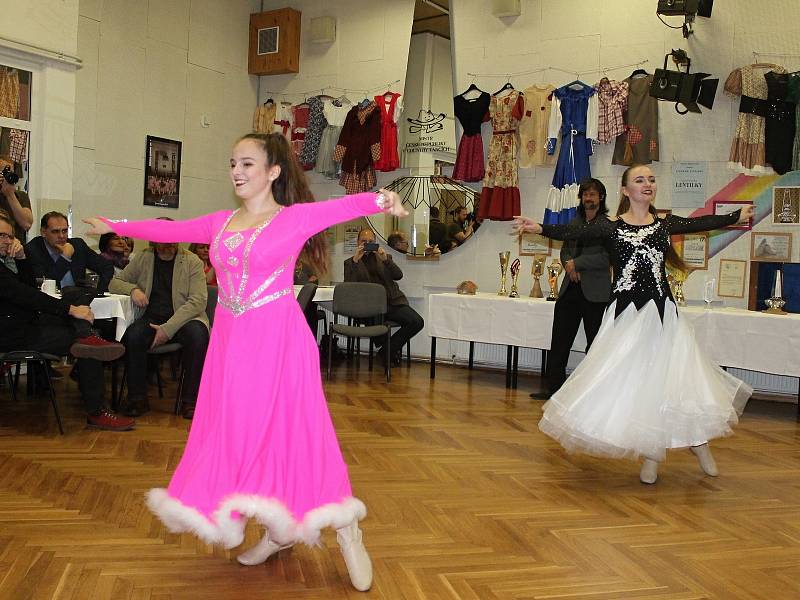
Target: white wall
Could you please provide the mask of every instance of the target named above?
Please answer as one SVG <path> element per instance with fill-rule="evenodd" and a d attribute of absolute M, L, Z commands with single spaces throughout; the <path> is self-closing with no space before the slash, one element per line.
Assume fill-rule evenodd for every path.
<path fill-rule="evenodd" d="M 77 32 L 78 53 L 86 64 L 77 74 L 73 195 L 76 219 L 93 214 L 134 218 L 164 215 L 180 219 L 235 205 L 226 169 L 231 147 L 236 138 L 250 130 L 256 101 L 257 78 L 246 73 L 250 13 L 259 10 L 259 0 L 160 0 L 156 2 L 132 2 L 125 0 L 81 0 Z M 183 141 L 179 210 L 143 206 L 144 156 L 146 134 Z M 206 128 L 201 126 L 202 115 L 212 124 Z"/>

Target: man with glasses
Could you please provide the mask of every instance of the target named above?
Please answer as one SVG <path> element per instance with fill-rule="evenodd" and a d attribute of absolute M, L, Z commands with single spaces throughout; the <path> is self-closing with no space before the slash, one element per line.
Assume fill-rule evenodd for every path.
<path fill-rule="evenodd" d="M 55 280 L 61 289 L 85 283 L 87 267 L 99 276 L 97 290 L 105 293 L 114 274 L 113 264 L 91 249 L 81 238 L 68 238 L 69 229 L 67 217 L 59 212 L 53 211 L 44 215 L 41 220 L 41 235 L 34 238 L 25 246 L 26 253 L 31 261 L 35 276 Z"/>

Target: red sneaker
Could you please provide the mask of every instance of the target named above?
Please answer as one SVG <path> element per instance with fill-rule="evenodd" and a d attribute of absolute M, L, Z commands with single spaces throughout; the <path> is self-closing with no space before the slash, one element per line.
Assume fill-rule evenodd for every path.
<path fill-rule="evenodd" d="M 112 361 L 121 357 L 125 352 L 125 346 L 118 342 L 111 342 L 104 339 L 95 334 L 91 334 L 85 337 L 76 339 L 70 349 L 70 353 L 77 358 L 84 358 L 93 359 L 101 361 Z"/>
<path fill-rule="evenodd" d="M 120 416 L 104 408 L 96 415 L 87 415 L 87 427 L 113 431 L 125 431 L 133 429 L 136 421 L 132 418 Z"/>

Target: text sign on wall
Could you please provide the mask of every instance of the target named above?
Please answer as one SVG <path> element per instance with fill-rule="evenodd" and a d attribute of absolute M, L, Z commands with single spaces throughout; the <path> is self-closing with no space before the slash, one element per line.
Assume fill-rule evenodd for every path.
<path fill-rule="evenodd" d="M 672 194 L 672 208 L 699 208 L 705 206 L 706 198 L 707 162 L 692 161 L 690 162 L 675 162 L 672 166 L 673 183 Z"/>
<path fill-rule="evenodd" d="M 445 152 L 454 153 L 454 134 L 447 126 L 445 113 L 434 114 L 429 111 L 420 111 L 418 118 L 406 118 L 408 126 L 405 145 L 403 149 L 404 153 L 422 153 Z"/>

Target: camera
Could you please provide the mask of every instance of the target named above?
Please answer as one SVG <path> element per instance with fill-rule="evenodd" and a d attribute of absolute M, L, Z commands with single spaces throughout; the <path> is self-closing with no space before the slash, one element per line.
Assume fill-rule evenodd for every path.
<path fill-rule="evenodd" d="M 378 250 L 380 245 L 376 242 L 366 242 L 364 245 L 364 251 L 367 252 L 374 252 Z"/>
<path fill-rule="evenodd" d="M 19 180 L 19 176 L 10 169 L 9 166 L 5 166 L 2 170 L 2 177 L 11 185 L 15 185 Z"/>

